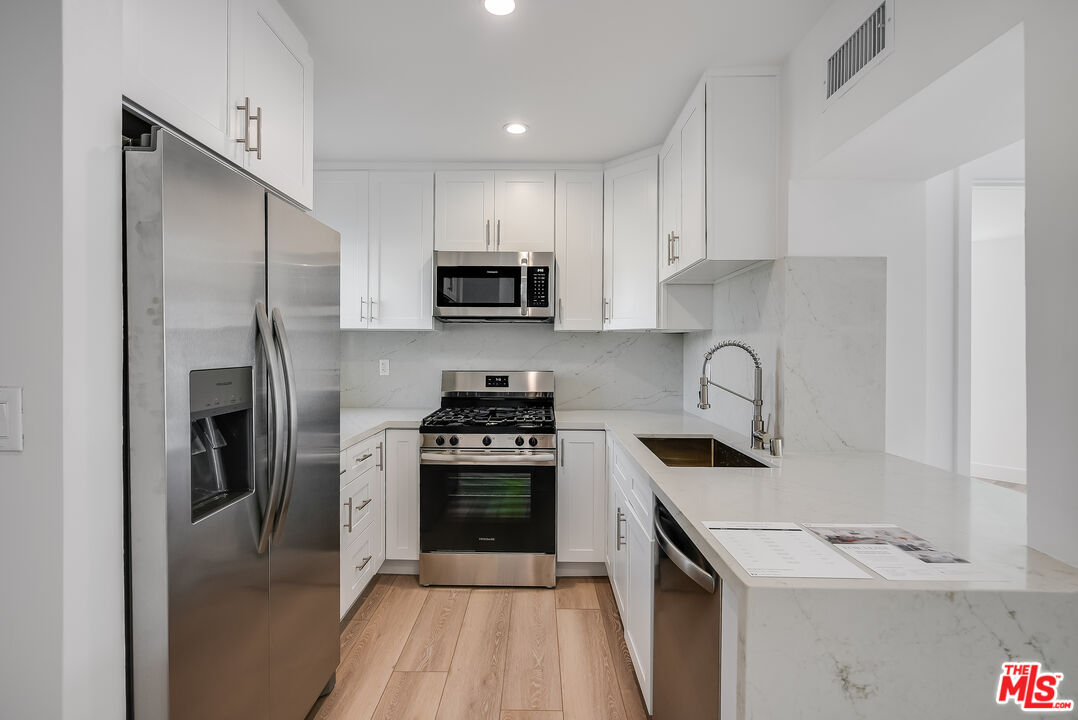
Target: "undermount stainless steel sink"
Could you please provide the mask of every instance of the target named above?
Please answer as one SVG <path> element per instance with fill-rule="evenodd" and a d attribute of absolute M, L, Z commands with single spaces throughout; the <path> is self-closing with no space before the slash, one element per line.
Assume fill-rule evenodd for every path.
<path fill-rule="evenodd" d="M 765 468 L 770 467 L 710 437 L 656 436 L 636 436 L 646 447 L 669 467 L 738 467 Z"/>

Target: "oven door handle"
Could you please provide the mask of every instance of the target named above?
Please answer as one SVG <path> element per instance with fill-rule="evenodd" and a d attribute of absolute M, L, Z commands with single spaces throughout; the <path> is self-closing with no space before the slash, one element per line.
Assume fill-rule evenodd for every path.
<path fill-rule="evenodd" d="M 463 465 L 486 464 L 506 465 L 511 464 L 533 465 L 546 464 L 553 464 L 555 460 L 555 453 L 509 453 L 505 454 L 491 453 L 483 453 L 469 454 L 457 453 L 423 452 L 420 457 L 421 462 L 429 463 Z"/>

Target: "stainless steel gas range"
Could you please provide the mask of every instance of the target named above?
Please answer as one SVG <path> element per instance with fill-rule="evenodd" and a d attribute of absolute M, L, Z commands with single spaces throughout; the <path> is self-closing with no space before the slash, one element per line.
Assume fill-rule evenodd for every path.
<path fill-rule="evenodd" d="M 554 376 L 552 371 L 444 371 L 442 377 L 442 407 L 421 422 L 420 507 L 420 549 L 419 582 L 424 585 L 555 586 L 556 497 L 556 438 L 554 412 Z"/>

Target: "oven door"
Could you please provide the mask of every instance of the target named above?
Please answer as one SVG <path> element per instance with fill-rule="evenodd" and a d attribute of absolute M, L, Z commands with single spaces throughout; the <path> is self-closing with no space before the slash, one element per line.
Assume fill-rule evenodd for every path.
<path fill-rule="evenodd" d="M 420 548 L 422 553 L 512 553 L 555 554 L 556 504 L 555 500 L 556 470 L 553 452 L 503 451 L 444 451 L 424 450 L 421 456 L 420 489 Z"/>

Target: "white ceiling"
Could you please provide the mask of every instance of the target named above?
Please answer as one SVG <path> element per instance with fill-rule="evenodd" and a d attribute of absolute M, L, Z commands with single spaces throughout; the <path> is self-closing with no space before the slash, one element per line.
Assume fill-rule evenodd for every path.
<path fill-rule="evenodd" d="M 612 159 L 661 142 L 702 72 L 708 68 L 780 63 L 832 0 L 517 0 L 517 12 L 500 18 L 487 13 L 478 0 L 283 0 L 284 6 L 309 39 L 315 62 L 315 157 L 321 161 L 475 161 L 592 162 Z M 524 137 L 511 137 L 501 129 L 510 120 L 522 120 L 532 128 Z"/>

